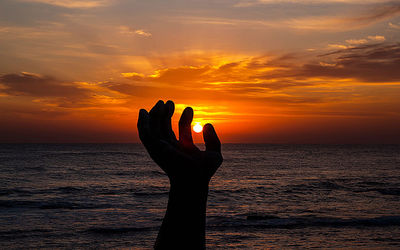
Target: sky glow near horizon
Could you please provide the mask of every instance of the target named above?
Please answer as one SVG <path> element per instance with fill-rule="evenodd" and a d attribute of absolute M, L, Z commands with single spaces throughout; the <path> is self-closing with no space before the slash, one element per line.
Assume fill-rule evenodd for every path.
<path fill-rule="evenodd" d="M 0 142 L 138 142 L 136 122 L 139 108 L 149 109 L 159 100 L 173 100 L 177 106 L 173 121 L 176 132 L 180 114 L 186 106 L 194 107 L 194 122 L 214 124 L 222 142 L 309 143 L 400 143 L 400 18 L 400 2 L 376 0 L 314 0 L 298 1 L 294 0 L 142 1 L 112 0 L 0 0 L 0 118 Z M 194 140 L 202 142 L 199 134 Z"/>

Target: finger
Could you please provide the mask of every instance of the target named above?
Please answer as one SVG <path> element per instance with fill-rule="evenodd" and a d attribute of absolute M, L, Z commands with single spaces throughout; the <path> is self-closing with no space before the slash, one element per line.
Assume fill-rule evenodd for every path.
<path fill-rule="evenodd" d="M 205 125 L 203 129 L 203 136 L 206 148 L 206 151 L 210 151 L 221 152 L 221 144 L 219 139 L 217 135 L 213 126 L 214 125 L 208 124 Z"/>
<path fill-rule="evenodd" d="M 185 147 L 190 147 L 194 146 L 191 132 L 191 123 L 193 119 L 193 110 L 191 107 L 187 107 L 183 112 L 180 118 L 179 123 L 179 143 Z"/>
<path fill-rule="evenodd" d="M 163 137 L 169 142 L 175 145 L 177 142 L 176 136 L 175 135 L 172 129 L 171 120 L 172 117 L 174 112 L 175 107 L 173 102 L 169 100 L 169 101 L 166 102 L 165 107 L 163 120 L 161 130 L 162 137 Z"/>
<path fill-rule="evenodd" d="M 139 136 L 139 137 L 142 142 L 146 147 L 150 144 L 152 139 L 150 131 L 149 120 L 149 116 L 148 112 L 144 109 L 141 109 L 139 113 L 138 121 L 137 125 Z"/>
<path fill-rule="evenodd" d="M 159 100 L 154 107 L 150 110 L 149 114 L 149 118 L 150 130 L 152 134 L 155 138 L 160 138 L 160 125 L 162 116 L 164 112 L 165 105 L 163 101 L 161 100 Z"/>
<path fill-rule="evenodd" d="M 150 128 L 150 118 L 149 114 L 146 110 L 142 109 L 141 109 L 139 113 L 138 123 L 137 124 L 139 136 L 140 139 L 150 155 L 154 160 L 158 159 L 161 151 L 165 148 L 166 144 L 164 143 L 160 140 L 153 136 L 152 132 Z"/>

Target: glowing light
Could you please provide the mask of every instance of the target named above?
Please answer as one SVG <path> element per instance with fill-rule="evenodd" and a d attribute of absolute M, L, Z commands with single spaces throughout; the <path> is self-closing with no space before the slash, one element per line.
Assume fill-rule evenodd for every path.
<path fill-rule="evenodd" d="M 196 123 L 193 127 L 194 132 L 198 133 L 202 132 L 203 128 L 203 126 L 199 123 L 201 122 L 196 122 Z"/>

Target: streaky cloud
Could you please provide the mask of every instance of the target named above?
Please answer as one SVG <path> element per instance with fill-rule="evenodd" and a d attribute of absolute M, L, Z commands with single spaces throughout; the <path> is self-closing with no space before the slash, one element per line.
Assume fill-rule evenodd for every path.
<path fill-rule="evenodd" d="M 106 6 L 111 4 L 114 0 L 19 0 L 17 1 L 26 2 L 39 3 L 57 6 L 59 7 L 70 8 L 75 8 L 82 9 L 100 7 Z"/>
<path fill-rule="evenodd" d="M 295 18 L 288 22 L 289 27 L 304 30 L 314 30 L 335 31 L 339 31 L 356 30 L 388 19 L 400 15 L 400 3 L 390 2 L 381 4 L 375 5 L 367 11 L 356 14 L 354 16 L 328 17 L 330 16 L 318 17 Z"/>
<path fill-rule="evenodd" d="M 175 16 L 170 18 L 169 20 L 177 22 L 204 25 L 231 26 L 242 26 L 254 29 L 260 29 L 269 28 L 274 29 L 279 28 L 287 28 L 305 31 L 318 31 L 331 32 L 357 30 L 397 16 L 400 14 L 400 3 L 394 2 L 385 2 L 387 1 L 376 4 L 372 4 L 360 11 L 356 12 L 331 15 L 326 15 L 320 16 L 309 15 L 298 17 L 288 17 L 277 20 L 260 18 L 261 19 L 241 18 L 233 18 L 210 16 Z"/>
<path fill-rule="evenodd" d="M 280 4 L 284 3 L 289 4 L 305 4 L 309 5 L 322 4 L 332 3 L 349 4 L 367 4 L 382 3 L 391 2 L 387 0 L 243 0 L 238 2 L 233 6 L 236 7 L 251 7 L 261 5 Z"/>

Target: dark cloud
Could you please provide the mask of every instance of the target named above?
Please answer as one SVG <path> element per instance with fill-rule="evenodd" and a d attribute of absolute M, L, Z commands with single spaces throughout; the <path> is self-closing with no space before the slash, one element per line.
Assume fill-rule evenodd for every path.
<path fill-rule="evenodd" d="M 368 24 L 383 20 L 397 15 L 400 13 L 400 3 L 396 2 L 388 2 L 390 3 L 386 3 L 379 5 L 376 6 L 369 11 L 362 15 L 357 17 L 351 18 L 349 18 L 350 21 L 355 22 L 364 23 Z"/>
<path fill-rule="evenodd" d="M 240 62 L 231 62 L 233 63 L 228 63 L 223 65 L 219 67 L 219 70 L 223 71 L 227 71 L 231 70 L 236 67 L 240 65 Z"/>
<path fill-rule="evenodd" d="M 5 117 L 12 118 L 16 118 L 16 116 L 21 117 L 33 117 L 52 118 L 64 116 L 70 114 L 70 111 L 63 109 L 59 109 L 51 107 L 44 108 L 40 103 L 28 103 L 31 105 L 21 105 L 21 103 L 9 103 L 5 102 L 5 103 L 0 102 L 0 115 L 5 118 Z"/>
<path fill-rule="evenodd" d="M 5 88 L 0 90 L 4 93 L 10 95 L 21 95 L 37 97 L 56 97 L 79 98 L 85 98 L 90 95 L 89 91 L 72 84 L 67 84 L 60 81 L 52 77 L 39 75 L 28 73 L 21 73 L 19 74 L 6 74 L 0 76 L 0 82 Z"/>
<path fill-rule="evenodd" d="M 309 78 L 316 77 L 335 79 L 355 79 L 366 82 L 394 82 L 400 80 L 400 43 L 394 44 L 382 44 L 365 45 L 341 50 L 322 55 L 315 60 L 303 64 L 298 66 L 295 64 L 287 65 L 282 69 L 275 70 L 255 77 L 268 80 L 288 78 L 302 80 Z M 325 61 L 328 63 L 323 63 Z"/>
<path fill-rule="evenodd" d="M 322 64 L 305 64 L 299 73 L 299 75 L 308 77 L 313 76 L 317 76 L 337 78 L 354 78 L 362 81 L 371 82 L 392 82 L 400 80 L 400 43 L 391 45 L 381 44 L 370 46 L 361 46 L 357 48 L 351 48 L 342 50 L 336 53 L 337 56 L 334 60 L 334 66 L 325 66 Z"/>

